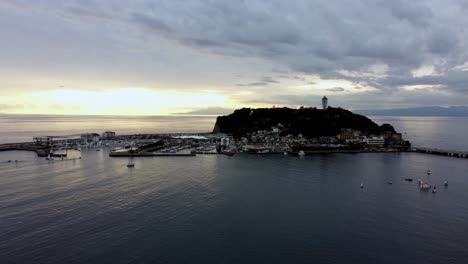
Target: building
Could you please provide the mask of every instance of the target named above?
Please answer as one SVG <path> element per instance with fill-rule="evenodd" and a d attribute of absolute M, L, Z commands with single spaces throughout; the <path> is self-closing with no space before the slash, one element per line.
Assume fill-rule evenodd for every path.
<path fill-rule="evenodd" d="M 47 146 L 52 145 L 53 139 L 53 137 L 48 136 L 44 136 L 42 137 L 34 137 L 33 140 L 36 144 L 40 145 L 44 145 Z"/>
<path fill-rule="evenodd" d="M 230 145 L 230 138 L 228 137 L 224 138 L 221 138 L 220 143 L 221 146 L 225 146 L 226 147 Z"/>
<path fill-rule="evenodd" d="M 323 110 L 326 110 L 328 107 L 328 99 L 325 95 L 322 99 L 322 104 Z"/>
<path fill-rule="evenodd" d="M 322 136 L 319 138 L 319 142 L 322 144 L 334 144 L 338 142 L 337 138 L 332 136 Z"/>
<path fill-rule="evenodd" d="M 96 133 L 88 133 L 86 134 L 82 134 L 80 137 L 82 144 L 97 143 L 100 141 L 100 135 Z"/>
<path fill-rule="evenodd" d="M 339 134 L 335 137 L 339 140 L 343 141 L 351 139 L 354 139 L 355 137 L 355 136 L 347 134 Z"/>
<path fill-rule="evenodd" d="M 362 142 L 368 145 L 377 146 L 383 146 L 385 143 L 385 139 L 382 137 L 375 137 L 376 136 L 372 137 L 366 138 Z"/>
<path fill-rule="evenodd" d="M 111 131 L 104 131 L 106 132 L 102 133 L 102 139 L 111 139 L 115 137 L 116 135 L 116 133 Z"/>

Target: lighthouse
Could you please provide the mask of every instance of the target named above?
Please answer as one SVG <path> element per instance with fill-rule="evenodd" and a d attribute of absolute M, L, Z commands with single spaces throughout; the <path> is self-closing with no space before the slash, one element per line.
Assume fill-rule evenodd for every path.
<path fill-rule="evenodd" d="M 323 110 L 326 110 L 328 107 L 328 99 L 325 95 L 322 99 L 322 104 Z"/>

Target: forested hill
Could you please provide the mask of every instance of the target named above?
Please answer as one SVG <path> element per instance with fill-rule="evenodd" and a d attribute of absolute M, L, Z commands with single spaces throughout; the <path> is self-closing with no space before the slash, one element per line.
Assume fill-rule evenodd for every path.
<path fill-rule="evenodd" d="M 395 132 L 392 126 L 386 125 L 380 127 L 367 117 L 353 113 L 345 109 L 329 107 L 325 110 L 314 108 L 302 108 L 298 109 L 284 108 L 244 108 L 236 110 L 230 115 L 218 117 L 213 132 L 216 133 L 224 133 L 231 134 L 237 137 L 260 130 L 267 130 L 279 124 L 283 125 L 282 134 L 292 134 L 294 135 L 301 134 L 306 137 L 333 136 L 338 134 L 342 128 L 348 128 L 360 131 L 367 134 L 377 134 L 386 130 Z"/>

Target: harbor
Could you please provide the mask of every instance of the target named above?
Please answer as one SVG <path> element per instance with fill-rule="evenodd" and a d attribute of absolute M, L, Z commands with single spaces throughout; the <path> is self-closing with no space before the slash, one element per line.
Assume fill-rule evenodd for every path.
<path fill-rule="evenodd" d="M 45 140 L 39 140 L 36 136 L 34 142 L 25 142 L 0 144 L 0 151 L 34 151 L 38 157 L 53 158 L 62 158 L 67 157 L 67 150 L 93 149 L 110 148 L 109 157 L 161 157 L 165 156 L 180 157 L 188 157 L 198 155 L 212 155 L 220 154 L 233 155 L 237 153 L 262 154 L 288 154 L 297 155 L 301 152 L 305 155 L 341 153 L 355 154 L 362 153 L 385 153 L 414 152 L 424 154 L 468 159 L 468 152 L 434 148 L 414 147 L 410 148 L 388 147 L 370 147 L 354 149 L 340 144 L 276 144 L 248 144 L 235 140 L 227 135 L 221 134 L 147 134 L 141 135 L 136 134 L 118 136 L 111 138 L 96 138 L 91 140 L 80 138 L 49 137 Z"/>

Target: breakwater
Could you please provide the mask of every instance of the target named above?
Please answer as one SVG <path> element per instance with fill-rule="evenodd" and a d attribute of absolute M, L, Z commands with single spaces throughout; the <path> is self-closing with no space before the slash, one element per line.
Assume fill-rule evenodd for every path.
<path fill-rule="evenodd" d="M 414 153 L 415 152 L 433 155 L 437 155 L 444 156 L 460 158 L 468 158 L 468 152 L 461 151 L 445 150 L 440 149 L 422 148 L 413 148 Z"/>
<path fill-rule="evenodd" d="M 32 151 L 36 152 L 39 157 L 46 157 L 50 152 L 50 147 L 42 146 L 32 142 L 24 142 L 22 143 L 14 143 L 0 144 L 0 151 L 9 151 L 13 150 L 26 151 Z"/>

